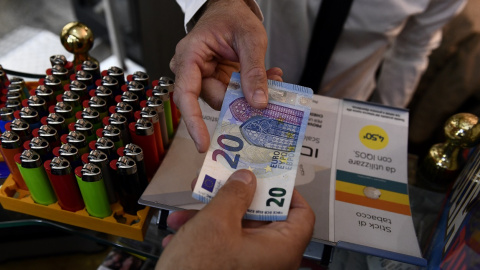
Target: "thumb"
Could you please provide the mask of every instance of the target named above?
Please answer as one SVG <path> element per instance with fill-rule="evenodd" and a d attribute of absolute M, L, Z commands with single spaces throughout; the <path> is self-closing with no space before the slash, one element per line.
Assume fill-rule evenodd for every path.
<path fill-rule="evenodd" d="M 266 35 L 263 28 L 251 32 L 258 32 L 257 35 L 251 34 L 247 34 L 238 41 L 238 55 L 240 64 L 241 82 L 244 95 L 248 103 L 255 108 L 260 109 L 265 108 L 268 102 L 268 98 L 267 75 L 264 63 L 267 45 Z"/>
<path fill-rule="evenodd" d="M 210 202 L 199 214 L 211 215 L 221 217 L 226 222 L 241 225 L 240 221 L 251 203 L 256 189 L 256 177 L 251 171 L 243 169 L 237 171 L 232 174 L 224 185 Z"/>

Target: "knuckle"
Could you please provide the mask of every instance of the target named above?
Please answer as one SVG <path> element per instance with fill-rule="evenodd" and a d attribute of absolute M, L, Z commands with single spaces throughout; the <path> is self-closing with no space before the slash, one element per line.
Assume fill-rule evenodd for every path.
<path fill-rule="evenodd" d="M 258 66 L 254 66 L 249 70 L 247 72 L 247 76 L 249 77 L 262 78 L 266 76 L 266 72 L 264 68 Z"/>
<path fill-rule="evenodd" d="M 181 93 L 178 91 L 174 91 L 173 94 L 173 98 L 174 102 L 177 106 L 181 106 Z M 177 90 L 176 88 L 175 90 Z"/>
<path fill-rule="evenodd" d="M 175 73 L 176 68 L 176 64 L 175 55 L 174 55 L 169 63 L 169 67 L 172 72 Z"/>

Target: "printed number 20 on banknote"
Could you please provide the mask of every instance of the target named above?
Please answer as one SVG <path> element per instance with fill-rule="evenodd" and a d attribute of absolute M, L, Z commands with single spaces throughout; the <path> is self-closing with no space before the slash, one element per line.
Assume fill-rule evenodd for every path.
<path fill-rule="evenodd" d="M 233 172 L 240 169 L 249 169 L 257 176 L 257 187 L 253 201 L 245 215 L 246 219 L 270 221 L 285 220 L 287 217 L 294 185 L 301 148 L 310 112 L 310 104 L 313 93 L 311 89 L 295 85 L 273 81 L 268 81 L 269 93 L 269 103 L 266 109 L 261 110 L 255 109 L 248 104 L 242 92 L 239 73 L 234 73 L 229 84 L 222 107 L 218 123 L 211 140 L 211 144 L 206 157 L 193 193 L 194 198 L 207 203 L 211 200 Z"/>

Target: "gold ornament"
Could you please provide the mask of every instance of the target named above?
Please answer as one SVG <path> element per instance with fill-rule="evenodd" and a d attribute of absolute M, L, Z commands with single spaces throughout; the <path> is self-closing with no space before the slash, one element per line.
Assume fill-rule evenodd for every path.
<path fill-rule="evenodd" d="M 435 191 L 444 192 L 448 189 L 455 180 L 459 173 L 463 165 L 460 158 L 460 154 L 463 149 L 470 148 L 478 144 L 480 137 L 480 125 L 478 121 L 478 117 L 469 113 L 460 113 L 454 115 L 447 120 L 444 127 L 446 142 L 433 145 L 430 149 L 427 155 L 420 166 L 417 176 L 417 183 L 421 186 Z"/>
<path fill-rule="evenodd" d="M 94 41 L 94 37 L 92 31 L 85 25 L 79 22 L 71 22 L 64 26 L 61 32 L 60 37 L 62 44 L 66 50 L 74 54 L 73 66 L 79 65 L 88 60 L 94 62 L 98 65 L 99 63 L 96 59 L 89 55 L 89 50 L 93 47 Z"/>

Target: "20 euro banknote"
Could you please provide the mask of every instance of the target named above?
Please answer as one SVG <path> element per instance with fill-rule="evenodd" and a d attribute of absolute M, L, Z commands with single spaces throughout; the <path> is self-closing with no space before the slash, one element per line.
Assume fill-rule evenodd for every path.
<path fill-rule="evenodd" d="M 294 185 L 301 148 L 310 112 L 310 104 L 313 93 L 310 88 L 274 81 L 268 81 L 269 93 L 269 103 L 266 108 L 261 110 L 251 107 L 247 102 L 242 92 L 239 73 L 233 73 L 223 103 L 217 126 L 212 137 L 210 146 L 193 192 L 193 197 L 205 203 L 211 200 L 235 170 L 244 169 L 250 170 L 257 176 L 257 188 L 253 200 L 244 218 L 256 220 L 271 221 L 285 220 L 287 217 Z"/>

